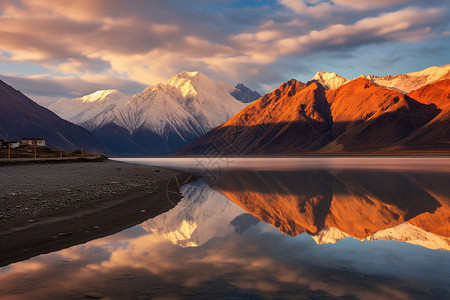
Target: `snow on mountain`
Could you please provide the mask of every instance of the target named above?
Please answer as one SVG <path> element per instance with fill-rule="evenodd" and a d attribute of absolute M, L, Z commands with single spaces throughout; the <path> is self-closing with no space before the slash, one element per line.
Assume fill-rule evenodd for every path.
<path fill-rule="evenodd" d="M 397 75 L 393 76 L 389 75 L 385 76 L 365 75 L 359 76 L 371 81 L 380 86 L 395 89 L 405 94 L 429 84 L 442 80 L 450 78 L 450 64 L 438 67 L 434 66 L 421 71 Z M 335 73 L 333 73 L 318 71 L 312 79 L 322 84 L 327 90 L 334 90 L 349 82 L 350 80 Z"/>
<path fill-rule="evenodd" d="M 185 145 L 204 134 L 211 129 L 225 122 L 245 107 L 243 103 L 231 96 L 229 92 L 235 88 L 224 82 L 215 82 L 200 72 L 183 72 L 172 77 L 167 84 L 159 84 L 152 88 L 148 88 L 141 93 L 134 96 L 124 105 L 116 107 L 113 112 L 108 112 L 98 117 L 127 130 L 137 144 L 141 145 L 143 149 L 149 149 L 149 154 L 169 154 L 175 152 Z M 100 124 L 100 119 L 95 121 Z M 102 122 L 102 126 L 107 125 Z M 149 148 L 156 145 L 157 147 Z"/>
<path fill-rule="evenodd" d="M 232 202 L 223 195 L 209 187 L 204 181 L 200 180 L 183 186 L 180 190 L 184 197 L 175 208 L 165 213 L 143 223 L 142 226 L 146 231 L 152 232 L 167 239 L 176 245 L 183 247 L 195 247 L 203 245 L 211 239 L 223 237 L 233 232 L 237 232 L 240 227 L 237 221 L 241 219 L 240 216 L 247 215 L 244 210 Z"/>
<path fill-rule="evenodd" d="M 148 129 L 159 135 L 168 135 L 171 131 L 185 139 L 183 133 L 193 133 L 198 136 L 203 133 L 203 129 L 199 122 L 183 107 L 182 98 L 182 92 L 178 89 L 168 85 L 159 84 L 154 87 L 145 90 L 141 93 L 133 96 L 125 105 L 117 107 L 114 111 L 114 117 L 107 113 L 102 117 L 105 119 L 111 119 L 112 122 L 128 130 L 132 135 L 138 128 L 143 128 Z"/>
<path fill-rule="evenodd" d="M 167 85 L 175 88 L 181 91 L 182 97 L 177 97 L 177 101 L 183 106 L 185 110 L 197 120 L 205 131 L 205 132 L 225 122 L 246 106 L 231 95 L 230 92 L 234 90 L 233 86 L 224 82 L 215 82 L 200 72 L 183 72 L 172 77 L 169 81 Z"/>
<path fill-rule="evenodd" d="M 100 90 L 82 97 L 73 99 L 62 98 L 55 103 L 51 104 L 48 108 L 62 118 L 71 122 L 89 129 L 93 119 L 95 119 L 98 115 L 107 113 L 113 110 L 116 106 L 124 104 L 130 97 L 117 90 L 112 90 Z M 95 122 L 92 126 L 99 126 Z M 87 125 L 83 124 L 87 122 Z"/>
<path fill-rule="evenodd" d="M 172 77 L 166 84 L 159 84 L 131 97 L 126 96 L 117 91 L 99 91 L 81 98 L 73 99 L 62 99 L 48 108 L 64 118 L 91 131 L 115 153 L 124 154 L 148 154 L 157 155 L 173 153 L 211 129 L 225 122 L 247 105 L 234 98 L 230 93 L 236 89 L 231 85 L 224 82 L 216 82 L 199 72 L 182 72 Z"/>
<path fill-rule="evenodd" d="M 311 79 L 318 82 L 328 90 L 332 90 L 336 89 L 345 84 L 349 82 L 350 80 L 335 73 L 332 73 L 320 71 L 315 74 L 315 76 Z"/>
<path fill-rule="evenodd" d="M 378 85 L 386 87 L 393 88 L 405 94 L 420 88 L 426 85 L 442 80 L 450 78 L 450 65 L 445 66 L 437 67 L 436 66 L 425 69 L 421 71 L 398 75 L 393 76 L 389 75 L 388 76 L 360 75 L 363 77 L 373 82 Z"/>
<path fill-rule="evenodd" d="M 183 131 L 194 132 L 198 136 L 223 123 L 246 106 L 230 95 L 230 91 L 234 90 L 233 86 L 224 82 L 216 82 L 199 72 L 189 72 L 185 71 L 172 77 L 167 84 L 158 84 L 152 88 L 148 88 L 141 93 L 133 96 L 125 105 L 118 106 L 114 111 L 115 116 L 112 121 L 118 125 L 125 128 L 131 133 L 142 126 L 162 135 L 170 128 L 179 133 Z M 106 112 L 106 120 L 110 113 Z"/>

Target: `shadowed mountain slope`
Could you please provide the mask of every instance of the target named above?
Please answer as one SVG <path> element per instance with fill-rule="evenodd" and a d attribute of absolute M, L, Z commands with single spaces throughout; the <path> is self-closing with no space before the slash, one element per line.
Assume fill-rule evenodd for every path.
<path fill-rule="evenodd" d="M 13 88 L 0 80 L 0 139 L 9 140 L 20 140 L 27 137 L 45 138 L 49 148 L 60 148 L 67 150 L 83 149 L 90 152 L 106 151 L 105 147 L 87 130 L 62 119 L 49 110 L 39 105 L 27 97 L 19 91 Z"/>
<path fill-rule="evenodd" d="M 446 79 L 423 87 L 408 94 L 408 96 L 424 104 L 436 105 L 440 112 L 436 117 L 424 126 L 419 129 L 404 141 L 403 146 L 406 148 L 443 150 L 445 151 L 450 149 L 450 79 Z"/>

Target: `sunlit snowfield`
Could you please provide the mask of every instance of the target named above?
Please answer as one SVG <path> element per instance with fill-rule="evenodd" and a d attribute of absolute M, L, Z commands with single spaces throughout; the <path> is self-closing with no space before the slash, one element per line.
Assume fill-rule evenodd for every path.
<path fill-rule="evenodd" d="M 185 184 L 180 183 L 184 199 L 168 212 L 117 234 L 5 267 L 0 269 L 0 299 L 80 299 L 89 292 L 95 292 L 107 299 L 201 298 L 374 299 L 450 299 L 450 158 L 261 158 L 241 159 L 221 157 L 216 159 L 184 158 L 136 158 L 119 160 L 189 171 L 199 175 L 199 180 Z"/>

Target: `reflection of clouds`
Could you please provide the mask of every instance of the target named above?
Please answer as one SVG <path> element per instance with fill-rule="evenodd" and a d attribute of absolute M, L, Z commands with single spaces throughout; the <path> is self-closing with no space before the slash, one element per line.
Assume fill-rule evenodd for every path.
<path fill-rule="evenodd" d="M 364 243 L 351 239 L 340 242 L 335 245 L 317 246 L 310 237 L 303 235 L 293 238 L 277 233 L 267 224 L 259 223 L 241 235 L 233 234 L 211 240 L 198 248 L 181 248 L 154 234 L 127 237 L 103 239 L 13 265 L 0 275 L 0 298 L 7 299 L 77 298 L 89 290 L 99 290 L 112 299 L 136 297 L 142 294 L 167 297 L 188 296 L 195 298 L 201 295 L 208 297 L 227 296 L 255 296 L 273 298 L 288 298 L 295 299 L 302 295 L 306 298 L 316 297 L 331 298 L 351 295 L 358 299 L 400 299 L 414 297 L 415 293 L 424 293 L 429 296 L 431 286 L 440 293 L 442 299 L 450 295 L 447 289 L 450 267 L 448 260 L 448 252 L 427 250 L 419 247 L 381 242 L 374 244 Z"/>

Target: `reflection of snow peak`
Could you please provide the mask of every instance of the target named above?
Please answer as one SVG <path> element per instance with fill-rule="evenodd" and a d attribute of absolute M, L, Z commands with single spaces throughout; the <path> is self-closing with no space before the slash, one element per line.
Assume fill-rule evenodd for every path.
<path fill-rule="evenodd" d="M 179 245 L 183 247 L 195 247 L 199 245 L 191 241 L 191 237 L 193 233 L 197 227 L 197 224 L 193 222 L 189 222 L 185 220 L 182 220 L 181 226 L 177 229 L 173 231 L 164 233 L 160 228 L 152 228 L 152 231 L 157 234 L 164 236 L 167 239 L 174 244 Z"/>
<path fill-rule="evenodd" d="M 315 235 L 311 235 L 314 240 L 315 240 L 317 244 L 321 245 L 322 244 L 333 244 L 345 238 L 349 237 L 349 235 L 342 231 L 334 227 L 326 227 Z"/>
<path fill-rule="evenodd" d="M 361 240 L 363 241 L 384 240 L 394 240 L 408 243 L 422 246 L 431 249 L 437 249 L 450 250 L 450 238 L 443 237 L 432 233 L 427 232 L 422 229 L 405 222 L 397 226 L 379 231 Z M 334 227 L 326 227 L 315 235 L 311 235 L 317 244 L 333 244 L 341 240 L 351 236 Z"/>
<path fill-rule="evenodd" d="M 395 227 L 386 229 L 381 231 L 377 232 L 371 236 L 366 238 L 366 240 L 394 240 L 406 242 L 412 244 L 419 245 L 431 249 L 439 249 L 450 250 L 450 238 L 443 237 L 426 231 L 422 229 L 405 222 Z"/>
<path fill-rule="evenodd" d="M 168 212 L 154 218 L 143 223 L 142 226 L 146 231 L 150 231 L 167 239 L 174 244 L 183 247 L 192 247 L 201 246 L 211 239 L 226 236 L 245 227 L 246 224 L 237 224 L 238 216 L 246 212 L 221 194 L 207 186 L 203 180 L 200 180 L 183 186 L 181 190 L 184 197 L 177 206 Z M 244 219 L 241 221 L 248 221 Z"/>

